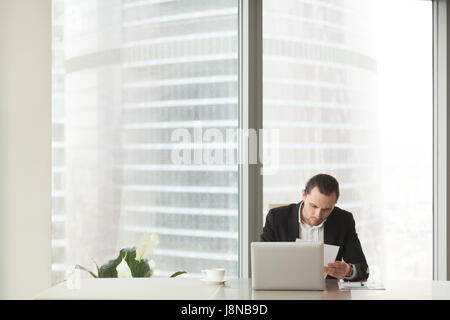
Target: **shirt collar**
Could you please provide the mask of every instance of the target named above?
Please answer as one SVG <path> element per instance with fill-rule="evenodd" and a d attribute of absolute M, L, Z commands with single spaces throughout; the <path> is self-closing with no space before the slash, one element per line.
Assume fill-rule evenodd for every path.
<path fill-rule="evenodd" d="M 326 219 L 319 224 L 320 225 L 314 226 L 310 226 L 309 224 L 305 223 L 301 220 L 301 210 L 304 204 L 303 199 L 300 204 L 298 214 L 299 218 L 299 222 L 301 225 L 301 226 L 312 230 L 322 228 L 327 219 Z"/>

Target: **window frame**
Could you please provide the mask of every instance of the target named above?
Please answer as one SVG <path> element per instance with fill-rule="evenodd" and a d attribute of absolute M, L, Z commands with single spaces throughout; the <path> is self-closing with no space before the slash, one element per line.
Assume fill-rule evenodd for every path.
<path fill-rule="evenodd" d="M 431 0 L 433 7 L 433 280 L 448 280 L 450 273 L 450 239 L 449 235 L 450 225 L 448 199 L 450 195 L 449 180 L 447 176 L 450 172 L 450 163 L 447 159 L 447 150 L 450 150 L 450 144 L 448 125 L 450 115 L 447 111 L 449 104 L 447 93 L 450 88 L 448 54 L 448 26 L 447 19 L 450 9 L 445 0 Z M 238 32 L 239 45 L 238 50 L 238 108 L 239 112 L 238 121 L 239 129 L 262 129 L 262 41 L 262 0 L 238 0 L 238 17 L 239 21 Z M 261 164 L 251 164 L 246 163 L 238 165 L 238 203 L 239 246 L 238 253 L 239 277 L 251 277 L 251 242 L 259 240 L 259 234 L 263 228 L 262 213 L 262 187 L 263 177 L 260 173 Z M 45 0 L 41 6 L 47 6 L 51 5 L 51 0 Z M 239 140 L 239 153 L 242 154 L 242 140 Z"/>
<path fill-rule="evenodd" d="M 450 13 L 450 8 L 445 0 L 432 0 L 433 47 L 433 174 L 433 280 L 448 280 L 450 276 L 450 228 L 449 207 L 450 191 L 448 175 L 450 171 L 450 163 L 447 159 L 447 150 L 450 150 L 450 131 L 448 127 L 450 120 L 448 92 L 450 91 L 450 83 L 448 79 L 450 63 L 449 64 L 448 46 L 450 45 L 447 20 Z M 238 33 L 239 43 L 239 104 L 239 129 L 262 129 L 262 74 L 262 25 L 263 21 L 262 0 L 239 0 L 239 29 Z M 251 277 L 250 255 L 251 251 L 251 242 L 259 240 L 258 232 L 262 231 L 263 224 L 262 217 L 262 177 L 259 173 L 261 166 L 258 161 L 258 165 L 240 164 L 238 173 L 239 177 L 239 273 L 240 277 Z M 239 152 L 242 152 L 242 141 L 239 141 Z"/>
<path fill-rule="evenodd" d="M 450 43 L 448 40 L 448 19 L 450 8 L 445 0 L 432 0 L 433 12 L 433 84 L 433 280 L 448 280 L 450 275 L 450 265 L 449 261 L 450 255 L 450 233 L 449 204 L 450 192 L 448 175 L 450 172 L 450 163 L 447 159 L 447 153 L 450 148 L 450 141 L 449 137 L 450 131 L 448 128 L 450 113 L 447 111 L 449 107 L 448 91 L 450 90 L 450 81 L 448 81 L 449 71 L 449 54 L 448 46 Z"/>
<path fill-rule="evenodd" d="M 262 72 L 262 0 L 238 0 L 238 75 L 238 132 L 242 133 L 252 129 L 258 132 L 262 127 L 263 118 L 262 113 L 262 87 L 263 83 Z M 251 277 L 251 242 L 257 242 L 263 226 L 262 216 L 263 178 L 260 173 L 262 166 L 258 160 L 256 164 L 242 163 L 239 160 L 238 165 L 238 227 L 239 248 L 238 253 L 239 277 Z M 245 135 L 239 133 L 239 140 L 238 159 L 244 159 L 243 155 L 249 151 L 249 143 L 244 143 Z"/>

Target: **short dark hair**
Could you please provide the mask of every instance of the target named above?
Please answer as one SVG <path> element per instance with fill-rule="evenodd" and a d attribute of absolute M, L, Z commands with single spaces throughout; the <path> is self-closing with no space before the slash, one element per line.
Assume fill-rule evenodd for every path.
<path fill-rule="evenodd" d="M 333 193 L 337 194 L 336 195 L 336 201 L 338 200 L 339 196 L 339 184 L 337 180 L 332 176 L 327 174 L 318 174 L 310 178 L 306 184 L 305 189 L 306 194 L 310 194 L 311 190 L 315 187 L 318 187 L 320 193 L 330 196 Z"/>

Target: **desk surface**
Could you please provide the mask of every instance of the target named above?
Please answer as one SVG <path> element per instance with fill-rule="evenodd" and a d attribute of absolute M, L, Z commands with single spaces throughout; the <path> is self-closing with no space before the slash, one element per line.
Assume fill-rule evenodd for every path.
<path fill-rule="evenodd" d="M 159 278 L 155 277 L 142 279 L 82 279 L 79 285 L 79 289 L 70 289 L 67 282 L 63 282 L 40 293 L 33 299 L 134 299 L 139 300 L 143 299 L 158 300 L 249 300 L 256 299 L 275 300 L 279 299 L 286 300 L 294 299 L 303 300 L 376 300 L 381 299 L 388 300 L 392 299 L 397 300 L 432 300 L 450 300 L 450 281 L 384 281 L 385 290 L 360 290 L 340 291 L 336 280 L 326 280 L 326 291 L 256 291 L 251 289 L 251 279 L 235 279 L 227 281 L 224 285 L 209 285 L 202 283 L 199 279 L 183 278 Z"/>

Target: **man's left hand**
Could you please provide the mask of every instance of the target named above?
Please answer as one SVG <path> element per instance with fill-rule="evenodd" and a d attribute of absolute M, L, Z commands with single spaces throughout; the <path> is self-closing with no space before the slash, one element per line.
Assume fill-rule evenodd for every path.
<path fill-rule="evenodd" d="M 329 263 L 327 264 L 329 265 L 324 267 L 324 272 L 325 272 L 329 275 L 338 279 L 342 279 L 347 276 L 351 276 L 351 270 L 352 270 L 350 265 L 342 261 L 337 261 L 333 263 Z"/>

